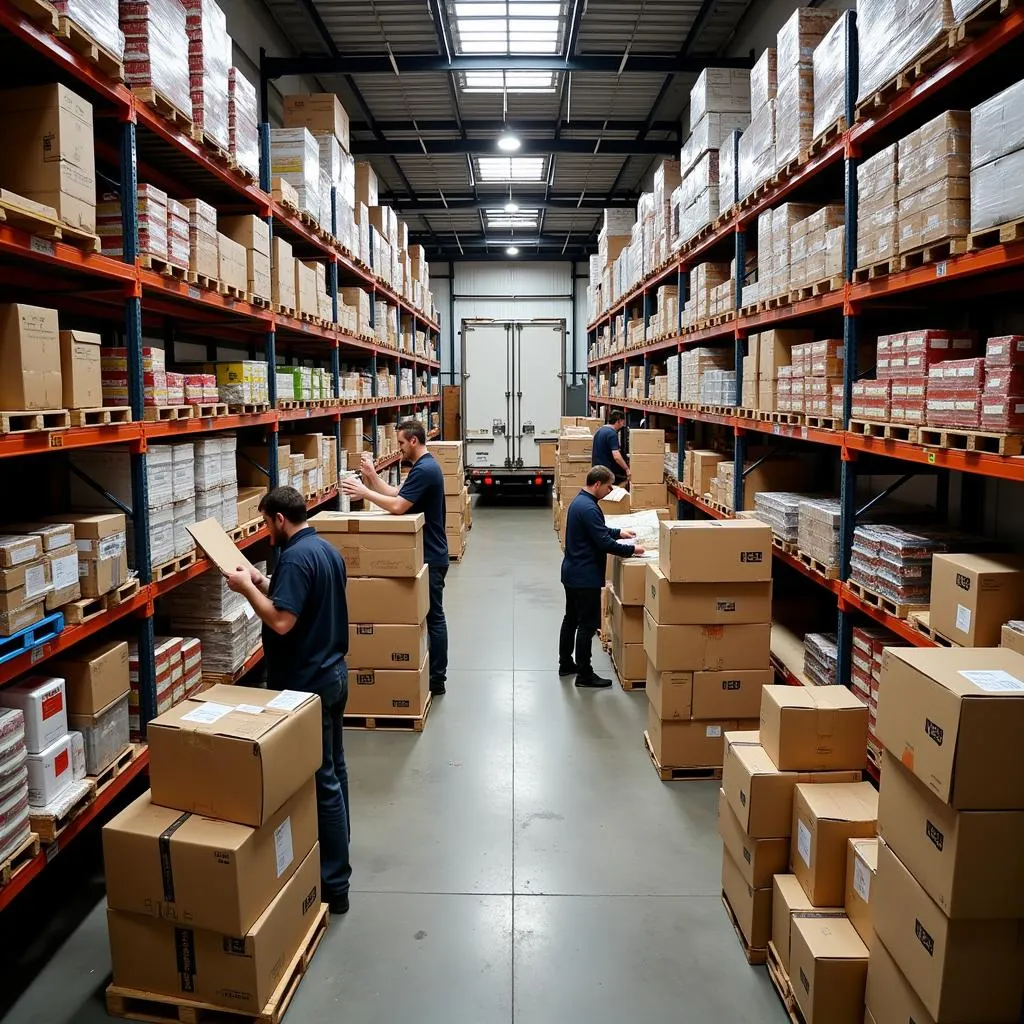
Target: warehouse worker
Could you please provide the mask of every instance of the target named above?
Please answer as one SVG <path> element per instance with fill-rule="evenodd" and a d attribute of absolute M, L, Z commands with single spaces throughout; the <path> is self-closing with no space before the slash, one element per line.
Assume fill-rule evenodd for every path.
<path fill-rule="evenodd" d="M 246 598 L 262 622 L 262 637 L 268 689 L 318 693 L 321 701 L 323 760 L 315 775 L 321 857 L 322 895 L 334 915 L 348 912 L 351 869 L 349 847 L 351 837 L 347 767 L 344 758 L 342 720 L 348 692 L 347 656 L 349 633 L 346 593 L 346 569 L 342 557 L 307 524 L 307 509 L 302 495 L 292 487 L 277 487 L 264 496 L 259 505 L 272 544 L 280 553 L 271 579 L 252 566 L 225 574 L 228 587 Z"/>
<path fill-rule="evenodd" d="M 365 484 L 351 476 L 342 482 L 342 490 L 352 498 L 368 500 L 393 515 L 424 513 L 424 555 L 429 575 L 429 608 L 427 619 L 429 642 L 429 691 L 435 695 L 445 694 L 448 657 L 448 637 L 443 605 L 443 593 L 449 565 L 449 557 L 445 524 L 446 511 L 444 474 L 440 466 L 427 449 L 425 429 L 420 420 L 408 419 L 398 424 L 397 437 L 403 460 L 412 465 L 400 488 L 387 483 L 378 476 L 371 454 L 363 453 L 360 466 Z"/>
<path fill-rule="evenodd" d="M 608 423 L 600 427 L 593 436 L 592 466 L 604 466 L 612 472 L 615 483 L 620 483 L 631 476 L 629 467 L 620 450 L 619 433 L 625 423 L 623 413 L 613 409 L 608 418 Z"/>
<path fill-rule="evenodd" d="M 576 674 L 575 686 L 580 687 L 610 687 L 612 680 L 594 674 L 591 662 L 591 641 L 600 624 L 601 594 L 605 576 L 606 557 L 609 553 L 624 558 L 645 553 L 641 546 L 619 543 L 620 539 L 635 539 L 634 531 L 607 527 L 599 502 L 613 489 L 612 471 L 604 466 L 593 466 L 588 473 L 585 486 L 572 501 L 566 514 L 565 551 L 561 569 L 561 579 L 565 593 L 565 612 L 559 637 L 559 676 Z"/>

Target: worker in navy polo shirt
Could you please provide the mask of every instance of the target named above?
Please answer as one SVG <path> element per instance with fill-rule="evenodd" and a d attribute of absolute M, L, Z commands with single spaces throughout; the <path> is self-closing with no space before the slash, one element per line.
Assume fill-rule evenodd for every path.
<path fill-rule="evenodd" d="M 443 605 L 443 593 L 449 565 L 449 557 L 445 525 L 446 508 L 444 475 L 441 467 L 426 448 L 426 436 L 423 424 L 414 418 L 398 423 L 397 437 L 403 460 L 412 466 L 400 488 L 386 483 L 377 473 L 372 456 L 364 452 L 361 462 L 361 471 L 366 484 L 351 476 L 342 482 L 342 488 L 351 498 L 368 500 L 393 515 L 424 513 L 424 555 L 429 574 L 429 608 L 427 619 L 429 642 L 429 691 L 435 695 L 445 694 L 448 658 L 448 637 Z"/>
<path fill-rule="evenodd" d="M 592 449 L 592 466 L 604 466 L 610 470 L 616 483 L 620 483 L 630 477 L 631 473 L 627 462 L 621 453 L 620 446 L 619 433 L 624 424 L 624 415 L 619 411 L 613 409 L 608 418 L 608 423 L 600 427 L 594 434 Z"/>
<path fill-rule="evenodd" d="M 263 624 L 262 637 L 268 689 L 318 693 L 322 708 L 323 761 L 315 776 L 321 856 L 322 894 L 332 913 L 342 914 L 348 911 L 351 869 L 349 856 L 350 830 L 348 779 L 343 747 L 342 718 L 347 698 L 348 619 L 346 593 L 346 569 L 342 556 L 308 525 L 305 500 L 293 487 L 277 487 L 264 496 L 259 506 L 272 543 L 279 553 L 275 569 L 270 579 L 252 566 L 225 574 L 228 587 L 246 598 Z"/>
<path fill-rule="evenodd" d="M 620 543 L 620 540 L 636 538 L 634 531 L 607 527 L 603 512 L 598 503 L 609 494 L 614 485 L 612 471 L 604 466 L 593 466 L 588 473 L 585 486 L 572 501 L 566 513 L 565 547 L 561 570 L 561 580 L 565 594 L 565 611 L 559 638 L 559 676 L 576 675 L 575 686 L 600 688 L 612 686 L 612 680 L 595 674 L 591 660 L 592 639 L 600 624 L 601 592 L 605 578 L 606 556 L 610 554 L 624 558 L 645 553 L 641 546 Z"/>

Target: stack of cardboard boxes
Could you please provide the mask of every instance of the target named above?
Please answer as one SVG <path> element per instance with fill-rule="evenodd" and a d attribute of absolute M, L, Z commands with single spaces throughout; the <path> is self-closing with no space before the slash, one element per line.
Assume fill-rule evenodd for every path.
<path fill-rule="evenodd" d="M 429 695 L 426 618 L 429 607 L 429 572 L 424 563 L 422 514 L 396 516 L 372 513 L 322 512 L 311 518 L 310 523 L 344 558 L 348 575 L 347 593 L 349 610 L 349 692 L 346 714 L 354 716 L 397 716 L 414 719 L 426 714 Z"/>
<path fill-rule="evenodd" d="M 668 508 L 668 494 L 664 478 L 665 431 L 661 429 L 630 429 L 628 435 L 630 478 L 630 499 L 632 511 Z"/>
<path fill-rule="evenodd" d="M 643 639 L 647 660 L 647 691 L 649 702 L 647 742 L 659 766 L 708 768 L 722 765 L 724 732 L 756 725 L 761 688 L 770 682 L 771 532 L 767 526 L 750 520 L 661 522 L 658 563 L 645 566 Z"/>
<path fill-rule="evenodd" d="M 29 816 L 29 800 L 25 716 L 19 708 L 0 707 L 0 806 L 4 806 L 4 818 L 0 828 L 0 861 L 6 861 L 15 856 L 32 837 Z"/>
<path fill-rule="evenodd" d="M 243 290 L 270 303 L 272 296 L 271 252 L 271 237 L 269 225 L 258 216 L 220 216 L 218 226 L 220 236 L 217 242 L 222 249 L 240 245 L 244 250 L 245 282 Z M 232 245 L 224 246 L 225 240 Z M 234 280 L 225 283 L 236 284 Z"/>
<path fill-rule="evenodd" d="M 103 827 L 108 909 L 107 916 L 114 981 L 108 992 L 108 1005 L 117 1013 L 131 995 L 144 992 L 148 1001 L 168 996 L 184 1012 L 192 1001 L 254 1016 L 261 1014 L 277 990 L 296 981 L 295 966 L 327 918 L 320 891 L 320 865 L 314 773 L 321 763 L 321 711 L 319 698 L 311 694 L 216 686 L 148 723 L 151 789 Z"/>
<path fill-rule="evenodd" d="M 606 618 L 611 647 L 611 657 L 623 688 L 634 688 L 633 684 L 644 685 L 647 678 L 647 661 L 644 649 L 644 610 L 645 582 L 648 560 L 644 558 L 623 559 L 615 557 L 609 560 L 611 565 L 611 585 L 605 588 Z"/>
<path fill-rule="evenodd" d="M 461 560 L 465 550 L 470 520 L 470 502 L 463 464 L 463 443 L 456 441 L 430 441 L 426 448 L 438 462 L 443 472 L 445 481 L 445 505 L 446 511 L 445 528 L 450 559 Z"/>
<path fill-rule="evenodd" d="M 559 535 L 561 545 L 564 551 L 565 535 L 565 512 L 575 496 L 585 484 L 587 475 L 592 465 L 593 443 L 593 431 L 571 424 L 562 426 L 558 442 L 555 481 L 557 500 L 553 502 L 554 526 Z"/>
<path fill-rule="evenodd" d="M 78 558 L 73 527 L 68 522 L 15 524 L 5 527 L 6 534 L 0 537 L 0 636 L 9 636 L 41 620 L 45 614 L 81 597 L 81 590 L 78 572 Z"/>

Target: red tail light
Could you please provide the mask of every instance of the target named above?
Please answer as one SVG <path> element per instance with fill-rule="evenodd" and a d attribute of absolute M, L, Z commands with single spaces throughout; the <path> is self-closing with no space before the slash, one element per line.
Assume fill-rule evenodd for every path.
<path fill-rule="evenodd" d="M 535 485 L 539 487 L 543 485 L 543 481 L 542 477 L 537 476 L 534 481 Z"/>
<path fill-rule="evenodd" d="M 486 486 L 489 486 L 493 484 L 493 478 L 490 476 L 485 476 L 483 481 Z"/>

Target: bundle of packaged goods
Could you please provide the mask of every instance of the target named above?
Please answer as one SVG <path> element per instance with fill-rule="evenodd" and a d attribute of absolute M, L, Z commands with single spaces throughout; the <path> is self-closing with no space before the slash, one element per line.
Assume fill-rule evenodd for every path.
<path fill-rule="evenodd" d="M 209 366 L 216 374 L 220 400 L 230 406 L 243 405 L 269 405 L 268 366 L 266 362 L 258 360 L 244 360 L 245 361 L 215 363 Z"/>
<path fill-rule="evenodd" d="M 748 949 L 748 957 L 765 958 L 770 940 L 776 965 L 794 980 L 792 990 L 807 1024 L 861 1024 L 864 1018 L 864 982 L 868 959 L 866 941 L 844 911 L 844 899 L 853 864 L 851 841 L 872 839 L 876 833 L 878 796 L 871 784 L 860 781 L 865 758 L 868 710 L 843 686 L 798 687 L 770 685 L 761 689 L 759 731 L 726 733 L 718 823 L 723 840 L 723 891 Z"/>
<path fill-rule="evenodd" d="M 850 11 L 843 11 L 814 49 L 812 60 L 813 92 L 813 125 L 812 140 L 818 140 L 834 126 L 846 128 L 846 90 L 849 71 L 850 37 L 854 27 Z"/>
<path fill-rule="evenodd" d="M 590 266 L 591 277 L 590 284 L 593 294 L 600 295 L 602 309 L 595 311 L 595 315 L 600 312 L 622 293 L 615 287 L 616 279 L 614 268 L 621 255 L 630 245 L 632 238 L 631 232 L 636 221 L 636 212 L 628 209 L 606 209 L 603 213 L 602 225 L 598 237 L 598 249 L 596 260 L 592 260 Z"/>
<path fill-rule="evenodd" d="M 771 531 L 766 525 L 748 520 L 661 522 L 657 565 L 645 565 L 643 643 L 648 662 L 646 687 L 649 703 L 647 741 L 659 765 L 667 768 L 712 767 L 722 765 L 724 732 L 743 727 L 753 728 L 760 705 L 761 688 L 772 680 L 769 659 L 771 607 Z"/>
<path fill-rule="evenodd" d="M 168 241 L 169 214 L 167 193 L 151 185 L 141 184 L 137 188 L 138 234 L 138 254 L 167 262 L 169 246 Z M 121 197 L 117 193 L 105 192 L 96 208 L 96 229 L 101 241 L 101 250 L 104 255 L 123 259 L 125 253 L 124 244 Z"/>
<path fill-rule="evenodd" d="M 586 482 L 586 477 L 592 465 L 593 432 L 585 427 L 575 425 L 577 418 L 571 418 L 572 424 L 564 424 L 564 417 L 558 441 L 555 471 L 555 490 L 558 500 L 553 503 L 555 527 L 559 534 L 560 543 L 564 551 L 565 510 Z"/>
<path fill-rule="evenodd" d="M 5 707 L 0 706 L 0 861 L 8 861 L 32 838 L 29 814 L 28 772 L 27 762 L 28 754 L 25 739 L 25 716 L 19 708 Z"/>
<path fill-rule="evenodd" d="M 884 647 L 906 647 L 906 643 L 896 638 L 887 630 L 881 627 L 855 627 L 852 632 L 851 671 L 851 689 L 869 709 L 869 722 L 867 743 L 869 760 L 877 768 L 881 763 L 881 746 L 877 739 L 876 731 L 878 695 L 882 668 Z"/>
<path fill-rule="evenodd" d="M 970 177 L 970 231 L 978 232 L 1021 218 L 1024 214 L 1024 197 L 1019 186 L 1021 168 L 1024 164 L 1024 121 L 1021 116 L 1021 99 L 1024 94 L 1024 80 L 999 93 L 971 110 L 970 136 L 971 152 Z"/>
<path fill-rule="evenodd" d="M 295 190 L 298 208 L 318 220 L 321 214 L 320 167 L 319 145 L 310 131 L 304 127 L 292 128 L 271 128 L 271 173 L 274 178 L 280 178 Z"/>
<path fill-rule="evenodd" d="M 791 365 L 779 367 L 776 385 L 776 407 L 781 411 L 797 412 L 815 416 L 834 417 L 842 414 L 841 401 L 845 352 L 843 339 L 829 339 L 792 345 L 790 351 Z M 838 409 L 834 400 L 838 393 Z"/>
<path fill-rule="evenodd" d="M 239 166 L 255 179 L 259 177 L 259 115 L 256 89 L 237 67 L 231 66 L 228 75 L 228 100 L 229 152 Z"/>
<path fill-rule="evenodd" d="M 756 518 L 770 525 L 774 536 L 785 544 L 797 545 L 799 534 L 800 510 L 801 504 L 807 496 L 791 492 L 762 491 L 755 494 L 754 510 Z"/>
<path fill-rule="evenodd" d="M 227 31 L 225 14 L 213 0 L 184 0 L 188 46 L 191 109 L 194 126 L 225 150 L 229 147 L 228 83 L 232 43 Z"/>
<path fill-rule="evenodd" d="M 148 1001 L 168 996 L 182 1012 L 207 1012 L 191 1006 L 211 1006 L 255 1016 L 264 1012 L 278 991 L 297 979 L 292 963 L 315 948 L 313 940 L 327 913 L 321 902 L 315 787 L 312 778 L 321 761 L 321 707 L 317 695 L 286 691 L 282 693 L 221 685 L 211 688 L 152 720 L 148 726 L 151 788 L 103 827 L 103 841 L 107 883 L 107 918 L 114 983 L 107 996 L 115 1001 L 142 992 Z M 252 706 L 261 708 L 256 728 Z"/>
<path fill-rule="evenodd" d="M 125 36 L 125 80 L 130 87 L 150 88 L 163 100 L 169 103 L 188 119 L 192 114 L 189 45 L 186 9 L 179 0 L 119 0 L 120 24 Z"/>
<path fill-rule="evenodd" d="M 820 497 L 803 499 L 800 504 L 797 543 L 800 551 L 818 563 L 823 571 L 832 575 L 839 567 L 839 535 L 841 515 L 841 508 L 839 499 Z"/>
<path fill-rule="evenodd" d="M 794 349 L 812 342 L 813 330 L 773 330 L 750 336 L 748 340 L 749 366 L 752 371 L 756 368 L 757 390 L 757 409 L 771 411 L 785 411 L 779 400 L 780 390 L 784 401 L 791 399 L 791 370 L 786 370 L 791 364 Z M 780 379 L 786 383 L 780 389 Z M 746 369 L 743 376 L 746 382 L 747 376 Z"/>
<path fill-rule="evenodd" d="M 57 14 L 68 18 L 90 35 L 96 43 L 120 61 L 124 57 L 125 45 L 125 38 L 119 24 L 119 0 L 54 0 L 53 5 Z"/>
<path fill-rule="evenodd" d="M 910 530 L 884 524 L 858 525 L 854 532 L 851 560 L 850 581 L 898 605 L 927 608 L 929 604 L 933 554 L 946 550 L 947 540 L 937 531 Z"/>
<path fill-rule="evenodd" d="M 752 113 L 750 124 L 740 137 L 737 154 L 737 189 L 740 200 L 746 198 L 774 174 L 776 165 L 776 99 L 768 99 L 759 112 Z"/>
<path fill-rule="evenodd" d="M 235 469 L 237 440 L 235 434 L 197 440 L 194 445 L 195 516 L 197 522 L 214 517 L 227 532 L 238 525 L 237 512 L 239 495 Z"/>
<path fill-rule="evenodd" d="M 72 525 L 74 532 L 74 542 L 77 552 L 77 575 L 82 597 L 88 599 L 98 598 L 124 585 L 129 579 L 126 521 L 123 513 L 100 512 L 95 514 L 68 512 L 43 517 L 46 521 Z"/>
<path fill-rule="evenodd" d="M 1018 432 L 1024 430 L 1024 336 L 1015 335 L 989 338 L 986 346 L 985 369 L 985 383 L 982 399 L 981 425 L 984 429 L 1008 432 Z"/>
<path fill-rule="evenodd" d="M 454 441 L 430 441 L 427 445 L 428 450 L 438 462 L 443 472 L 445 480 L 445 498 L 446 516 L 445 525 L 449 554 L 453 558 L 461 558 L 465 551 L 467 528 L 467 510 L 469 499 L 463 463 L 463 443 Z"/>
<path fill-rule="evenodd" d="M 897 223 L 898 201 L 898 149 L 895 143 L 862 161 L 857 167 L 858 195 L 857 266 L 864 267 L 892 259 L 898 253 L 898 230 Z"/>
<path fill-rule="evenodd" d="M 814 686 L 829 686 L 837 683 L 838 669 L 838 659 L 837 640 L 835 634 L 807 633 L 804 638 L 804 652 L 803 671 Z"/>
<path fill-rule="evenodd" d="M 826 279 L 842 276 L 844 269 L 845 212 L 842 205 L 831 205 L 818 209 L 810 215 L 795 222 L 790 229 L 789 289 L 796 290 L 806 288 Z"/>
<path fill-rule="evenodd" d="M 758 235 L 757 262 L 760 300 L 764 300 L 773 296 L 787 294 L 791 288 L 792 242 L 796 225 L 816 212 L 817 208 L 812 204 L 787 203 L 773 210 L 767 210 L 758 217 Z M 826 248 L 828 240 L 826 228 Z"/>
<path fill-rule="evenodd" d="M 227 248 L 233 252 L 236 245 L 245 250 L 241 260 L 244 265 L 244 273 L 240 278 L 246 283 L 242 287 L 253 295 L 269 302 L 272 294 L 271 275 L 271 241 L 269 225 L 259 217 L 246 215 L 219 218 L 218 248 L 223 262 L 225 237 L 231 244 Z M 234 260 L 240 260 L 237 252 Z M 234 284 L 234 280 L 224 282 Z"/>
<path fill-rule="evenodd" d="M 874 936 L 867 985 L 867 1007 L 874 1020 L 907 1019 L 942 1021 L 1017 1021 L 1024 993 L 1024 957 L 1020 941 L 1024 904 L 1019 845 L 1024 829 L 1024 783 L 1012 766 L 1016 757 L 1013 738 L 1024 722 L 1024 656 L 1003 648 L 885 649 L 878 697 L 877 734 L 883 748 L 878 812 L 878 864 L 871 895 Z"/>
<path fill-rule="evenodd" d="M 743 479 L 743 510 L 755 510 L 755 496 L 760 492 L 803 488 L 811 482 L 814 470 L 809 463 L 798 457 L 774 457 L 765 461 L 760 457 L 765 450 L 752 448 L 747 451 L 749 460 L 745 465 Z M 732 458 L 718 462 L 715 466 L 716 471 L 709 482 L 708 489 L 710 499 L 730 510 L 734 510 L 734 490 L 735 462 Z"/>
<path fill-rule="evenodd" d="M 20 541 L 17 536 L 0 539 L 0 589 L 0 606 L 3 610 L 2 628 L 8 628 L 14 620 L 35 619 L 38 609 L 34 607 L 40 598 L 44 599 L 46 613 L 51 612 L 82 597 L 75 532 L 73 524 L 66 522 L 34 522 L 5 525 L 4 530 L 14 535 L 23 535 Z M 30 554 L 27 547 L 30 542 L 33 548 Z"/>
<path fill-rule="evenodd" d="M 190 232 L 190 212 L 187 205 L 167 196 L 167 264 L 186 271 L 190 265 L 191 255 Z"/>
<path fill-rule="evenodd" d="M 423 514 L 396 516 L 372 513 L 321 512 L 310 519 L 310 525 L 343 555 L 348 573 L 347 593 L 351 615 L 348 656 L 350 687 L 346 714 L 364 716 L 386 715 L 418 718 L 425 714 L 429 694 L 426 615 L 429 609 L 429 573 L 423 559 Z"/>
<path fill-rule="evenodd" d="M 219 241 L 217 211 L 213 206 L 199 199 L 188 199 L 185 204 L 189 211 L 190 270 L 203 277 L 217 280 L 220 271 L 219 258 Z"/>

